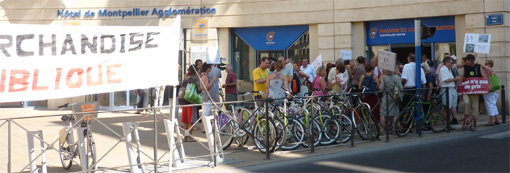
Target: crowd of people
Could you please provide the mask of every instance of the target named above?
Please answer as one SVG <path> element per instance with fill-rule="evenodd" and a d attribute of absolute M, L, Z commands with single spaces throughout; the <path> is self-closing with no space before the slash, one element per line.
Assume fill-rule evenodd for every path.
<path fill-rule="evenodd" d="M 331 94 L 343 94 L 347 92 L 358 92 L 363 91 L 368 93 L 363 95 L 363 102 L 368 103 L 373 109 L 373 114 L 384 126 L 387 116 L 396 118 L 401 108 L 412 103 L 419 92 L 422 102 L 430 102 L 434 99 L 441 99 L 441 103 L 446 106 L 446 92 L 449 97 L 449 109 L 452 115 L 451 124 L 457 124 L 463 120 L 462 129 L 476 130 L 476 121 L 481 112 L 479 108 L 485 105 L 490 121 L 486 126 L 500 125 L 496 103 L 499 95 L 493 91 L 488 94 L 468 94 L 458 95 L 457 89 L 464 78 L 479 77 L 487 79 L 496 72 L 492 69 L 493 61 L 488 59 L 484 65 L 477 63 L 476 54 L 468 54 L 459 65 L 456 56 L 445 53 L 443 57 L 443 61 L 437 64 L 423 54 L 421 60 L 421 71 L 419 79 L 416 79 L 416 56 L 411 52 L 407 58 L 407 64 L 398 64 L 395 70 L 383 70 L 377 67 L 377 55 L 370 62 L 363 56 L 357 57 L 355 61 L 338 59 L 334 63 L 329 63 L 325 66 L 312 67 L 308 62 L 307 57 L 298 62 L 293 63 L 280 56 L 277 61 L 270 57 L 264 57 L 260 59 L 260 66 L 253 71 L 253 77 L 254 91 L 261 91 L 269 97 L 277 99 L 285 97 L 284 90 L 279 88 L 283 86 L 298 96 L 303 96 L 307 95 L 320 96 Z M 377 91 L 386 91 L 392 97 L 395 90 L 403 90 L 403 100 L 386 99 L 387 94 L 377 94 Z M 457 114 L 459 103 L 464 103 L 464 116 L 461 120 Z M 421 82 L 422 89 L 416 89 L 416 80 Z M 295 80 L 300 81 L 300 85 L 296 84 Z M 446 113 L 447 107 L 442 111 Z M 381 104 L 377 104 L 381 98 Z M 284 62 L 288 65 L 283 66 Z"/>
<path fill-rule="evenodd" d="M 316 67 L 310 65 L 307 58 L 303 58 L 298 62 L 294 62 L 290 59 L 286 59 L 282 56 L 277 59 L 270 57 L 264 57 L 260 59 L 260 65 L 252 71 L 254 91 L 263 92 L 263 95 L 256 95 L 256 98 L 270 97 L 276 99 L 286 97 L 285 91 L 281 88 L 286 88 L 296 96 L 322 96 L 330 94 L 343 94 L 350 92 L 366 92 L 362 96 L 362 101 L 370 105 L 374 115 L 384 126 L 388 118 L 396 119 L 401 107 L 404 107 L 414 100 L 417 92 L 421 94 L 422 101 L 430 102 L 434 99 L 441 99 L 440 102 L 446 106 L 448 101 L 449 108 L 444 108 L 443 112 L 450 110 L 452 115 L 451 124 L 457 124 L 463 120 L 462 129 L 476 130 L 476 121 L 480 113 L 480 108 L 484 104 L 490 119 L 486 126 L 500 125 L 496 103 L 499 95 L 493 91 L 483 95 L 477 94 L 457 95 L 457 88 L 463 79 L 469 77 L 480 77 L 487 79 L 496 72 L 492 69 L 494 62 L 488 59 L 484 65 L 477 64 L 476 55 L 468 54 L 458 65 L 456 56 L 445 53 L 440 64 L 435 63 L 425 55 L 422 55 L 420 78 L 416 79 L 416 56 L 412 53 L 408 55 L 406 64 L 397 63 L 395 70 L 383 70 L 378 67 L 376 55 L 370 62 L 364 57 L 360 56 L 353 60 L 338 59 L 333 63 Z M 184 141 L 194 141 L 189 135 L 199 128 L 192 129 L 192 124 L 200 120 L 199 112 L 202 108 L 202 116 L 210 116 L 213 103 L 220 103 L 220 87 L 226 89 L 225 101 L 237 101 L 237 77 L 233 70 L 231 65 L 227 65 L 225 69 L 227 76 L 224 84 L 220 86 L 221 70 L 216 66 L 197 60 L 194 64 L 189 66 L 181 82 L 178 95 L 182 94 L 187 84 L 192 83 L 196 86 L 197 92 L 202 93 L 202 106 L 184 106 L 192 103 L 182 100 L 178 100 L 178 104 L 183 105 L 181 122 L 186 130 Z M 139 99 L 139 108 L 147 107 L 149 91 L 148 89 L 138 89 Z M 156 87 L 155 106 L 161 106 L 164 87 Z M 464 118 L 459 120 L 457 114 L 458 104 L 464 102 Z M 403 96 L 402 100 L 394 98 L 393 93 L 399 90 L 403 90 Z M 416 80 L 420 80 L 423 89 L 416 90 Z M 446 89 L 450 100 L 446 100 Z M 383 91 L 389 94 L 383 94 L 375 91 Z M 344 95 L 340 95 L 340 99 L 346 99 Z M 380 131 L 384 131 L 382 125 Z M 381 104 L 378 103 L 381 98 Z"/>

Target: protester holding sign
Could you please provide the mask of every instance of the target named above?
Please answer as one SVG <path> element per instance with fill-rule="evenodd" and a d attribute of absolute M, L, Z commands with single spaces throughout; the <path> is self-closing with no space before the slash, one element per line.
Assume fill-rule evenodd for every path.
<path fill-rule="evenodd" d="M 469 93 L 471 92 L 467 92 L 463 97 L 464 103 L 466 105 L 464 110 L 465 118 L 463 126 L 464 130 L 469 125 L 469 130 L 474 131 L 476 130 L 476 126 L 475 122 L 479 115 L 479 93 L 477 92 Z M 473 78 L 480 78 L 487 79 L 487 76 L 485 75 L 485 71 L 480 64 L 475 64 L 475 57 L 473 54 L 469 54 L 462 60 L 465 60 L 466 64 L 464 67 L 464 70 L 460 76 L 464 79 L 462 83 L 467 80 L 471 80 Z M 470 91 L 479 90 L 483 90 L 483 87 L 478 88 L 470 87 L 472 88 L 458 87 L 465 90 Z M 476 80 L 476 82 L 481 82 L 481 80 Z M 486 93 L 488 93 L 488 89 L 487 91 Z M 482 94 L 484 93 L 479 92 Z"/>

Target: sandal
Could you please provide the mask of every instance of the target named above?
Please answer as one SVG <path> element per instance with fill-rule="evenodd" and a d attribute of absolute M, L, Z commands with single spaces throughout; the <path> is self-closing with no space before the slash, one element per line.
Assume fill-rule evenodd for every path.
<path fill-rule="evenodd" d="M 490 122 L 484 125 L 485 126 L 494 126 L 496 124 L 494 122 Z"/>
<path fill-rule="evenodd" d="M 462 129 L 467 129 L 470 124 L 471 121 L 468 119 L 466 120 L 465 120 L 462 126 Z"/>
<path fill-rule="evenodd" d="M 471 125 L 469 129 L 471 131 L 475 131 L 476 130 L 476 126 L 472 125 Z"/>
<path fill-rule="evenodd" d="M 495 121 L 494 125 L 500 125 L 501 123 L 499 121 Z"/>

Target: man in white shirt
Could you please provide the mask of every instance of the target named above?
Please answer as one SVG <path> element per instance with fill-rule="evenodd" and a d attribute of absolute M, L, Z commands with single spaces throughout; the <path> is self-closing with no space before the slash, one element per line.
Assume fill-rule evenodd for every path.
<path fill-rule="evenodd" d="M 449 107 L 452 113 L 452 119 L 451 124 L 458 124 L 456 106 L 457 108 L 457 93 L 455 88 L 456 84 L 454 83 L 459 82 L 462 80 L 462 76 L 456 76 L 458 77 L 454 78 L 452 73 L 451 70 L 454 64 L 453 59 L 450 57 L 446 57 L 443 61 L 443 65 L 439 71 L 440 88 L 441 87 L 448 87 Z M 446 94 L 444 94 L 447 90 L 443 88 L 440 95 L 443 95 L 442 99 L 442 103 L 446 106 L 447 101 L 446 98 Z M 448 108 L 445 107 L 443 111 L 445 115 Z"/>
<path fill-rule="evenodd" d="M 304 58 L 302 58 L 302 60 L 301 60 L 303 65 L 301 67 L 301 71 L 302 71 L 306 74 L 310 76 L 311 77 L 307 79 L 311 82 L 313 82 L 313 78 L 316 76 L 315 72 L 316 74 L 314 67 L 312 67 L 312 66 L 308 64 L 308 59 Z"/>
<path fill-rule="evenodd" d="M 403 68 L 402 77 L 402 83 L 404 84 L 404 88 L 416 88 L 416 71 L 415 56 L 412 52 L 408 57 L 408 64 L 405 64 Z M 422 84 L 425 84 L 426 80 L 425 75 L 423 69 L 421 69 L 421 80 Z"/>
<path fill-rule="evenodd" d="M 412 53 L 410 53 L 408 57 L 408 63 L 404 65 L 402 73 L 402 83 L 404 87 L 404 89 L 415 89 L 416 87 L 416 66 L 415 62 L 416 56 Z M 408 90 L 410 91 L 405 91 L 404 98 L 403 102 L 402 102 L 404 107 L 407 106 L 409 102 L 411 102 L 413 98 L 416 93 L 416 90 Z M 425 74 L 422 68 L 420 68 L 421 72 L 421 83 L 425 85 L 426 81 Z"/>

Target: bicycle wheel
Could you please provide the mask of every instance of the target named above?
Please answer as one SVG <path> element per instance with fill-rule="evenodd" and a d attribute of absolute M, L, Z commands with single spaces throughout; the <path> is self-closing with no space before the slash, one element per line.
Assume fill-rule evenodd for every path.
<path fill-rule="evenodd" d="M 223 150 L 225 150 L 230 147 L 230 146 L 233 142 L 235 137 L 234 130 L 234 123 L 233 121 L 229 121 L 226 123 L 222 123 L 222 126 L 220 126 L 217 122 L 218 126 L 218 132 L 220 140 Z"/>
<path fill-rule="evenodd" d="M 350 140 L 351 136 L 352 128 L 352 121 L 346 115 L 342 115 L 340 119 L 341 130 L 339 138 L 340 139 L 335 142 L 337 143 L 344 143 Z"/>
<path fill-rule="evenodd" d="M 379 127 L 378 122 L 374 115 L 370 112 L 369 113 L 366 118 L 367 118 L 367 127 L 369 127 L 369 134 L 371 135 L 372 139 L 378 139 L 379 135 Z"/>
<path fill-rule="evenodd" d="M 317 120 L 313 119 L 313 130 L 312 128 L 313 141 L 314 146 L 318 146 L 319 145 L 322 138 L 322 133 L 319 122 Z M 309 139 L 310 137 L 309 132 L 308 121 L 305 121 L 305 117 L 304 115 L 298 118 L 298 120 L 304 125 L 305 129 L 305 136 L 304 140 L 301 144 L 303 147 L 308 148 L 309 146 Z"/>
<path fill-rule="evenodd" d="M 331 116 L 327 115 L 324 115 L 316 117 L 316 119 L 321 125 L 321 127 L 323 135 L 320 142 L 321 145 L 328 145 L 334 143 L 338 138 L 340 134 L 340 130 L 341 130 L 340 124 L 336 119 L 332 119 Z"/>
<path fill-rule="evenodd" d="M 447 125 L 446 122 L 446 115 L 443 115 L 442 112 L 436 109 L 433 109 L 429 116 L 430 116 L 429 119 L 428 124 L 429 122 L 432 130 L 432 131 L 436 133 L 444 131 Z"/>
<path fill-rule="evenodd" d="M 415 115 L 411 113 L 413 110 L 409 111 L 408 111 L 398 118 L 394 124 L 395 126 L 395 132 L 397 136 L 402 137 L 406 136 L 411 130 L 413 125 L 414 120 L 413 115 Z"/>
<path fill-rule="evenodd" d="M 254 123 L 254 141 L 256 146 L 261 153 L 266 153 L 266 147 L 273 148 L 276 142 L 275 140 L 277 136 L 277 132 L 275 124 L 271 119 L 268 120 L 264 118 L 259 118 L 258 122 Z M 268 145 L 269 142 L 269 147 Z"/>
<path fill-rule="evenodd" d="M 85 138 L 84 139 L 87 146 L 86 148 L 87 162 L 87 166 L 89 170 L 95 170 L 97 168 L 96 161 L 97 156 L 95 142 L 93 138 L 91 133 L 84 132 L 89 135 Z M 91 171 L 93 172 L 95 171 Z"/>
<path fill-rule="evenodd" d="M 361 113 L 361 109 L 357 109 L 355 113 L 354 118 L 352 122 L 355 126 L 356 131 L 362 140 L 365 140 L 369 138 L 369 133 L 368 128 L 366 123 L 364 123 L 363 115 Z"/>
<path fill-rule="evenodd" d="M 252 120 L 250 118 L 251 112 L 248 110 L 243 108 L 239 111 L 239 115 L 238 115 L 240 122 L 239 128 L 245 132 L 247 132 L 251 133 L 251 124 Z M 244 133 L 244 135 L 240 137 L 239 142 L 240 140 L 240 144 L 245 145 L 247 142 L 250 136 L 251 135 L 247 135 L 247 133 Z"/>
<path fill-rule="evenodd" d="M 297 120 L 289 117 L 288 122 L 284 131 L 287 135 L 285 140 L 282 145 L 282 149 L 285 150 L 293 150 L 299 147 L 302 142 L 304 141 L 305 137 L 305 129 L 303 125 Z"/>
<path fill-rule="evenodd" d="M 285 142 L 287 137 L 287 133 L 285 132 L 286 126 L 284 122 L 282 120 L 278 119 L 274 119 L 275 126 L 277 131 L 276 143 L 271 150 L 274 151 L 281 149 Z"/>
<path fill-rule="evenodd" d="M 64 169 L 68 170 L 71 168 L 73 161 L 72 162 L 73 156 L 72 152 L 76 151 L 75 150 L 75 148 L 73 144 L 72 145 L 68 135 L 70 135 L 69 133 L 66 135 L 64 140 L 60 139 L 59 140 L 59 148 L 60 158 L 62 165 Z"/>

